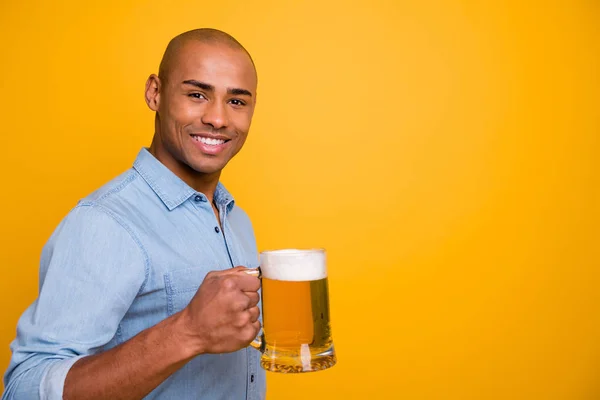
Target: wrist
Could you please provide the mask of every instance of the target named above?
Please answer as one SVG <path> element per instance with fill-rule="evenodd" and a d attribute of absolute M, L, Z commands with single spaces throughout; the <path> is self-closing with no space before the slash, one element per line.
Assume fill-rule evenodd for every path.
<path fill-rule="evenodd" d="M 186 307 L 183 310 L 173 315 L 172 320 L 173 330 L 175 338 L 178 343 L 184 357 L 191 358 L 197 355 L 205 353 L 205 349 L 202 341 L 199 337 L 197 332 L 191 327 L 191 318 Z"/>

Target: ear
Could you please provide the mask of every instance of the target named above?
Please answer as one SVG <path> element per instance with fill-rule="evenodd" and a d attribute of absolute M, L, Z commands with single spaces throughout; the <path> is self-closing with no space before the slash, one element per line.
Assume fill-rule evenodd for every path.
<path fill-rule="evenodd" d="M 149 108 L 153 111 L 157 112 L 159 107 L 160 101 L 160 95 L 161 83 L 160 78 L 155 74 L 151 74 L 147 80 L 145 87 L 145 100 Z"/>

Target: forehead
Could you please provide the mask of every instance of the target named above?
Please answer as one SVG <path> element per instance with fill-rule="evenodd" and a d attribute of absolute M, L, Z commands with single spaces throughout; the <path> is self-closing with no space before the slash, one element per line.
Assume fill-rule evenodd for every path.
<path fill-rule="evenodd" d="M 186 80 L 197 80 L 212 85 L 217 89 L 240 88 L 255 92 L 257 82 L 255 69 L 249 57 L 243 50 L 232 47 L 226 44 L 214 43 L 206 43 L 195 41 L 191 41 L 182 45 L 178 50 L 171 64 L 169 74 L 169 81 L 175 85 L 179 85 Z"/>

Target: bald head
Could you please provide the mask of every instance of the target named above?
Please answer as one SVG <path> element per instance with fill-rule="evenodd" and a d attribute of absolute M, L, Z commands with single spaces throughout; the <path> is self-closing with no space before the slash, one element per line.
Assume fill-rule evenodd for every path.
<path fill-rule="evenodd" d="M 159 78 L 163 81 L 167 80 L 170 73 L 174 67 L 178 56 L 181 52 L 185 45 L 191 42 L 196 42 L 219 46 L 225 46 L 231 49 L 242 51 L 246 54 L 251 62 L 256 75 L 256 69 L 251 56 L 247 50 L 232 36 L 220 30 L 209 28 L 201 28 L 185 32 L 173 38 L 169 43 L 162 58 L 159 68 Z"/>

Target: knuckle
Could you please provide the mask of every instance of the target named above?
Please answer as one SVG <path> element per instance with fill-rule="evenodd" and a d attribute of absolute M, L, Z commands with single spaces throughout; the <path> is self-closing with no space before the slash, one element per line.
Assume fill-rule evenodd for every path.
<path fill-rule="evenodd" d="M 237 302 L 236 307 L 237 310 L 244 310 L 248 309 L 249 303 L 247 299 L 244 299 Z"/>
<path fill-rule="evenodd" d="M 209 279 L 213 279 L 217 277 L 218 276 L 216 271 L 210 271 L 206 274 L 205 279 L 205 280 Z"/>
<path fill-rule="evenodd" d="M 246 312 L 240 314 L 240 320 L 239 318 L 240 324 L 240 326 L 244 326 L 248 325 L 251 321 L 251 317 L 250 313 Z"/>
<path fill-rule="evenodd" d="M 243 331 L 242 335 L 242 339 L 245 341 L 251 341 L 255 339 L 258 333 L 258 329 L 257 331 L 254 326 L 249 326 Z"/>
<path fill-rule="evenodd" d="M 229 290 L 231 290 L 235 289 L 236 285 L 236 284 L 235 280 L 231 277 L 227 276 L 229 277 L 225 277 L 221 280 L 221 284 L 222 288 Z"/>
<path fill-rule="evenodd" d="M 239 313 L 235 319 L 233 321 L 233 325 L 234 327 L 239 329 L 243 328 L 248 324 L 249 320 L 249 318 L 248 313 Z"/>
<path fill-rule="evenodd" d="M 253 307 L 249 309 L 249 314 L 250 312 L 251 319 L 253 322 L 257 320 L 260 314 L 260 309 L 259 311 L 258 307 Z"/>
<path fill-rule="evenodd" d="M 248 305 L 248 299 L 244 296 L 241 295 L 237 296 L 232 296 L 230 304 L 231 310 L 234 312 L 241 312 L 249 308 Z"/>

